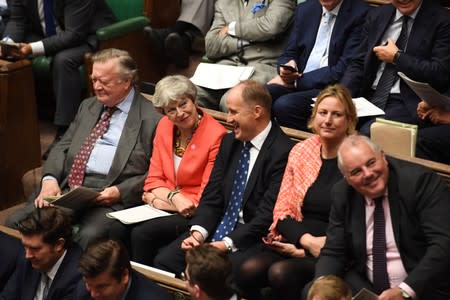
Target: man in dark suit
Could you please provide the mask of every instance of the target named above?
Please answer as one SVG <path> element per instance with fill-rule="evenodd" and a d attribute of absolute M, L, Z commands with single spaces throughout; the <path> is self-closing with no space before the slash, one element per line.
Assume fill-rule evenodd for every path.
<path fill-rule="evenodd" d="M 420 99 L 405 83 L 396 76 L 396 72 L 402 72 L 414 80 L 428 83 L 437 90 L 442 92 L 447 89 L 450 78 L 450 13 L 435 1 L 412 0 L 407 2 L 398 0 L 393 0 L 391 4 L 382 5 L 369 13 L 362 32 L 362 39 L 356 56 L 348 68 L 341 81 L 345 85 L 351 90 L 354 97 L 362 96 L 376 104 L 385 111 L 385 118 L 396 121 L 417 124 L 421 127 L 426 127 L 432 124 L 421 120 L 417 117 L 416 109 Z M 361 120 L 360 132 L 369 136 L 369 129 L 375 118 Z M 391 69 L 394 77 L 386 76 Z M 390 82 L 384 80 L 391 77 Z M 400 39 L 401 35 L 405 39 Z"/>
<path fill-rule="evenodd" d="M 21 238 L 24 249 L 25 255 L 18 259 L 15 271 L 0 294 L 0 299 L 5 300 L 27 300 L 40 299 L 51 300 L 72 299 L 73 294 L 75 287 L 81 276 L 77 269 L 78 260 L 82 252 L 80 247 L 76 244 L 72 242 L 72 228 L 70 222 L 70 217 L 57 207 L 47 207 L 46 208 L 36 209 L 20 222 L 18 227 L 22 237 Z"/>
<path fill-rule="evenodd" d="M 152 150 L 152 141 L 155 128 L 161 116 L 155 112 L 153 105 L 135 89 L 137 72 L 136 64 L 126 51 L 114 49 L 105 49 L 93 55 L 93 69 L 91 77 L 96 96 L 82 101 L 79 112 L 64 136 L 53 148 L 43 168 L 43 177 L 40 191 L 36 198 L 30 199 L 32 203 L 9 218 L 6 223 L 11 228 L 22 218 L 25 212 L 33 210 L 34 206 L 41 207 L 49 204 L 43 198 L 47 196 L 59 195 L 79 185 L 99 190 L 100 194 L 94 201 L 93 207 L 74 212 L 74 222 L 79 224 L 79 232 L 74 238 L 84 248 L 93 240 L 107 236 L 109 224 L 114 221 L 106 217 L 105 213 L 139 204 Z M 85 179 L 75 184 L 71 181 L 70 174 L 74 175 L 80 162 L 79 158 L 85 149 L 87 139 L 95 130 L 110 109 L 112 114 L 109 125 L 105 133 L 96 139 L 83 170 Z"/>
<path fill-rule="evenodd" d="M 329 1 L 317 0 L 303 2 L 297 6 L 294 26 L 289 39 L 288 45 L 283 54 L 279 59 L 279 74 L 267 83 L 274 102 L 273 107 L 274 116 L 281 125 L 307 131 L 307 123 L 310 117 L 312 100 L 324 87 L 340 80 L 354 55 L 360 42 L 360 34 L 362 25 L 369 7 L 363 0 L 335 0 Z M 288 65 L 293 68 L 290 69 L 281 65 Z M 324 28 L 329 29 L 322 34 Z"/>
<path fill-rule="evenodd" d="M 228 112 L 227 121 L 233 125 L 234 130 L 223 138 L 209 181 L 203 193 L 198 207 L 190 223 L 190 231 L 182 235 L 159 253 L 154 260 L 156 267 L 180 274 L 185 268 L 184 251 L 207 242 L 225 252 L 229 252 L 235 271 L 244 259 L 255 253 L 257 246 L 267 231 L 272 219 L 272 213 L 275 201 L 281 182 L 288 155 L 293 143 L 282 131 L 278 125 L 270 121 L 271 100 L 270 95 L 264 85 L 251 80 L 247 80 L 240 83 L 230 91 L 227 97 Z"/>
<path fill-rule="evenodd" d="M 432 171 L 415 164 L 385 156 L 381 149 L 366 137 L 353 135 L 343 141 L 338 152 L 338 164 L 345 178 L 334 186 L 332 193 L 334 200 L 331 211 L 326 241 L 316 265 L 316 276 L 331 274 L 342 276 L 352 288 L 354 293 L 364 287 L 380 294 L 378 300 L 417 299 L 449 300 L 450 294 L 450 223 L 448 219 L 450 212 L 450 190 L 439 176 Z"/>
<path fill-rule="evenodd" d="M 19 240 L 4 233 L 0 231 L 0 246 L 1 244 L 0 251 L 0 292 L 2 291 L 8 280 L 11 275 L 15 269 L 17 259 L 20 254 L 21 246 Z"/>
<path fill-rule="evenodd" d="M 51 1 L 45 0 L 11 0 L 10 7 L 11 14 L 10 19 L 5 29 L 4 36 L 21 43 L 20 49 L 11 53 L 13 57 L 22 58 L 41 56 L 52 56 L 52 80 L 56 103 L 56 109 L 54 123 L 58 128 L 57 139 L 61 136 L 75 117 L 81 99 L 82 83 L 78 67 L 83 64 L 84 53 L 96 51 L 97 46 L 96 29 L 113 23 L 115 19 L 109 7 L 104 0 L 68 0 L 64 1 L 56 0 Z M 47 7 L 47 3 L 52 6 Z"/>
<path fill-rule="evenodd" d="M 164 289 L 148 279 L 144 276 L 131 268 L 129 256 L 123 244 L 117 241 L 111 240 L 96 242 L 88 247 L 79 260 L 79 267 L 83 277 L 78 284 L 74 299 L 79 300 L 106 299 L 117 300 L 143 300 L 147 299 L 160 300 L 167 300 L 172 299 L 171 295 Z"/>

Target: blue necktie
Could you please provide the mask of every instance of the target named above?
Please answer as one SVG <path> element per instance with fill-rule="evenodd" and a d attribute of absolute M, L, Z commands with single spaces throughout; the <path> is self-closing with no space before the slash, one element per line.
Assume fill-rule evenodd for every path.
<path fill-rule="evenodd" d="M 386 233 L 385 235 L 386 226 L 385 217 L 382 202 L 383 196 L 378 198 L 374 199 L 375 205 L 374 215 L 373 240 L 372 252 L 373 258 L 373 284 L 375 289 L 378 294 L 380 294 L 385 290 L 390 288 L 389 278 L 387 270 L 386 245 Z"/>
<path fill-rule="evenodd" d="M 326 12 L 321 19 L 321 21 L 316 38 L 316 40 L 313 48 L 308 59 L 306 66 L 303 72 L 304 73 L 315 70 L 320 68 L 320 63 L 323 57 L 326 52 L 329 42 L 329 38 L 331 26 L 331 21 L 334 16 L 331 12 Z"/>
<path fill-rule="evenodd" d="M 53 16 L 52 9 L 52 0 L 45 0 L 43 1 L 44 11 L 45 26 L 46 32 L 46 37 L 51 36 L 56 34 L 56 29 Z"/>
<path fill-rule="evenodd" d="M 251 142 L 246 142 L 241 152 L 236 171 L 232 188 L 231 199 L 228 204 L 228 206 L 224 216 L 221 222 L 218 226 L 213 236 L 212 241 L 220 241 L 231 232 L 234 228 L 237 222 L 242 202 L 244 192 L 247 180 L 248 171 L 250 158 L 250 153 L 249 151 L 252 146 Z"/>
<path fill-rule="evenodd" d="M 384 70 L 380 78 L 376 88 L 375 92 L 372 97 L 372 103 L 380 108 L 384 111 L 391 90 L 395 82 L 398 78 L 397 71 L 393 64 L 386 63 Z M 401 50 L 404 50 L 406 46 L 408 34 L 408 22 L 411 17 L 404 15 L 402 18 L 402 28 L 399 36 L 396 42 L 396 46 Z"/>

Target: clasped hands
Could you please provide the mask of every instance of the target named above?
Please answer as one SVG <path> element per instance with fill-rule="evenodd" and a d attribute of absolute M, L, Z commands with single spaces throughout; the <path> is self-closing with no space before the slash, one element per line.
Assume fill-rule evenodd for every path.
<path fill-rule="evenodd" d="M 58 183 L 55 179 L 47 179 L 42 181 L 42 186 L 39 195 L 35 198 L 34 203 L 35 207 L 40 208 L 48 206 L 54 206 L 43 198 L 53 196 L 60 196 L 62 193 L 60 187 Z M 94 199 L 94 203 L 98 206 L 103 206 L 108 207 L 119 201 L 120 201 L 120 193 L 119 189 L 115 186 L 107 187 L 102 191 L 101 191 L 99 196 Z"/>

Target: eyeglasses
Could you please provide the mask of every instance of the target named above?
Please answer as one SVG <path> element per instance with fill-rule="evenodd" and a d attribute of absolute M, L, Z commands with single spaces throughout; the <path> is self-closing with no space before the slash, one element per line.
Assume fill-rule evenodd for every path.
<path fill-rule="evenodd" d="M 168 117 L 172 118 L 176 117 L 176 116 L 179 112 L 183 112 L 189 109 L 191 104 L 193 104 L 192 100 L 188 99 L 185 99 L 178 101 L 177 105 L 172 107 L 168 107 L 164 108 L 164 112 Z"/>

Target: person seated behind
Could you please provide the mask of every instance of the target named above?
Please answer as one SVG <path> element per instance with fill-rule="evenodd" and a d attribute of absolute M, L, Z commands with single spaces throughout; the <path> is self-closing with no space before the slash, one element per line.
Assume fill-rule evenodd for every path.
<path fill-rule="evenodd" d="M 3 36 L 3 33 L 6 25 L 9 19 L 10 13 L 10 11 L 8 7 L 10 0 L 0 0 L 0 36 Z M 0 51 L 1 53 L 1 49 Z"/>
<path fill-rule="evenodd" d="M 325 245 L 316 264 L 315 277 L 331 274 L 342 276 L 356 294 L 363 287 L 379 294 L 378 300 L 397 299 L 419 299 L 448 300 L 450 296 L 450 238 L 450 223 L 448 219 L 450 211 L 450 189 L 438 174 L 422 166 L 384 155 L 381 149 L 366 136 L 351 135 L 343 141 L 338 151 L 338 165 L 345 179 L 335 185 L 332 192 L 333 204 L 330 215 Z"/>
<path fill-rule="evenodd" d="M 147 25 L 144 29 L 144 33 L 146 37 L 155 42 L 158 47 L 165 55 L 170 62 L 174 62 L 177 67 L 182 68 L 186 68 L 189 64 L 189 56 L 192 50 L 194 37 L 200 35 L 204 36 L 209 29 L 214 15 L 214 6 L 215 0 L 180 0 L 180 14 L 175 24 L 167 28 L 153 28 Z"/>
<path fill-rule="evenodd" d="M 307 131 L 307 124 L 310 117 L 312 100 L 326 85 L 338 82 L 343 75 L 350 60 L 354 55 L 360 42 L 361 28 L 369 7 L 363 0 L 334 0 L 330 1 L 314 0 L 297 5 L 294 27 L 291 32 L 287 48 L 279 59 L 279 74 L 268 82 L 268 87 L 273 99 L 273 113 L 280 125 Z M 283 64 L 291 66 L 292 70 L 287 67 L 283 67 Z"/>
<path fill-rule="evenodd" d="M 60 209 L 55 207 L 37 208 L 17 224 L 20 233 L 25 255 L 18 258 L 15 271 L 0 294 L 0 300 L 11 300 L 42 299 L 51 300 L 72 299 L 73 294 L 77 283 L 82 275 L 77 271 L 77 266 L 82 250 L 77 244 L 72 242 L 72 229 L 69 216 Z"/>
<path fill-rule="evenodd" d="M 352 294 L 351 290 L 344 281 L 340 278 L 334 275 L 328 275 L 317 278 L 314 282 L 308 292 L 308 300 L 352 300 Z"/>
<path fill-rule="evenodd" d="M 450 107 L 432 107 L 424 101 L 421 101 L 417 107 L 417 113 L 419 118 L 423 120 L 430 120 L 435 126 L 419 129 L 417 138 L 416 151 L 416 156 L 419 157 L 447 164 L 450 164 Z"/>
<path fill-rule="evenodd" d="M 19 240 L 5 233 L 0 231 L 0 246 L 1 244 L 0 251 L 0 292 L 2 291 L 8 280 L 14 271 L 16 266 L 16 261 L 20 254 L 21 256 L 21 245 Z"/>
<path fill-rule="evenodd" d="M 187 77 L 179 75 L 165 77 L 157 83 L 153 101 L 155 107 L 160 108 L 165 116 L 158 125 L 153 143 L 153 152 L 147 177 L 144 186 L 142 201 L 158 209 L 177 213 L 170 216 L 157 218 L 133 225 L 123 225 L 120 221 L 115 221 L 110 230 L 110 237 L 131 243 L 132 255 L 133 260 L 152 266 L 154 257 L 160 248 L 171 242 L 188 229 L 189 219 L 193 216 L 198 205 L 203 191 L 208 181 L 222 138 L 227 130 L 212 117 L 202 110 L 198 108 L 195 102 L 196 96 L 196 87 Z"/>
<path fill-rule="evenodd" d="M 266 246 L 262 249 L 260 254 L 254 256 L 243 263 L 238 276 L 238 284 L 249 299 L 261 299 L 260 288 L 270 286 L 276 299 L 297 299 L 300 295 L 304 285 L 314 277 L 314 267 L 321 250 L 325 242 L 325 233 L 328 223 L 328 218 L 331 205 L 331 196 L 330 191 L 333 185 L 342 178 L 337 165 L 337 151 L 340 144 L 346 136 L 354 132 L 357 120 L 356 111 L 349 91 L 343 86 L 338 84 L 326 87 L 318 96 L 308 125 L 315 135 L 299 143 L 291 150 L 284 174 L 283 179 L 273 213 L 273 221 L 268 236 L 264 239 Z"/>
<path fill-rule="evenodd" d="M 224 252 L 230 252 L 230 258 L 233 264 L 233 270 L 238 270 L 243 260 L 253 255 L 270 225 L 275 198 L 278 192 L 289 152 L 293 145 L 292 141 L 270 117 L 271 105 L 270 95 L 263 84 L 247 79 L 230 90 L 227 96 L 229 111 L 227 118 L 227 122 L 233 125 L 233 132 L 227 134 L 223 139 L 212 171 L 195 213 L 189 223 L 190 229 L 157 254 L 154 261 L 155 267 L 179 274 L 185 269 L 185 251 L 204 243 L 209 243 Z"/>
<path fill-rule="evenodd" d="M 345 85 L 351 90 L 354 97 L 364 97 L 385 111 L 385 119 L 420 125 L 419 128 L 432 126 L 431 122 L 420 120 L 417 115 L 416 109 L 420 99 L 404 81 L 399 79 L 397 72 L 402 72 L 413 80 L 429 83 L 432 87 L 441 92 L 446 90 L 450 81 L 450 18 L 449 12 L 435 1 L 412 0 L 407 2 L 399 0 L 393 0 L 388 4 L 382 5 L 369 12 L 363 27 L 361 44 L 356 54 L 340 82 Z M 360 119 L 360 132 L 365 135 L 370 136 L 370 126 L 375 120 L 375 116 Z M 434 19 L 430 24 L 429 19 Z"/>
<path fill-rule="evenodd" d="M 83 277 L 78 283 L 76 290 L 74 299 L 79 300 L 103 299 L 116 300 L 142 300 L 146 299 L 163 300 L 173 299 L 167 291 L 138 272 L 132 269 L 130 263 L 129 256 L 124 246 L 121 242 L 112 240 L 98 241 L 90 245 L 83 253 L 79 261 L 79 269 Z"/>
<path fill-rule="evenodd" d="M 183 274 L 187 289 L 189 291 L 192 300 L 237 300 L 238 298 L 233 289 L 232 284 L 232 265 L 228 257 L 228 254 L 223 252 L 209 244 L 204 244 L 186 251 L 186 267 Z"/>
<path fill-rule="evenodd" d="M 250 79 L 261 83 L 265 83 L 276 75 L 276 63 L 286 44 L 290 25 L 294 11 L 294 0 L 274 0 L 270 1 L 252 0 L 247 1 L 239 0 L 217 0 L 215 7 L 215 13 L 213 23 L 205 38 L 205 44 L 206 56 L 215 63 L 236 66 L 242 66 L 247 65 L 255 68 L 254 72 Z M 214 90 L 197 86 L 198 90 L 198 102 L 200 106 L 218 110 L 226 111 L 226 99 L 222 96 L 226 93 L 227 89 Z"/>
<path fill-rule="evenodd" d="M 28 205 L 15 213 L 6 221 L 7 225 L 14 228 L 15 223 L 35 207 L 41 207 L 49 205 L 43 197 L 59 195 L 79 186 L 100 190 L 100 195 L 94 199 L 91 207 L 69 212 L 74 214 L 74 222 L 80 226 L 75 238 L 83 248 L 95 239 L 107 236 L 109 228 L 114 221 L 106 217 L 106 213 L 138 204 L 152 152 L 152 140 L 160 115 L 154 111 L 153 105 L 135 89 L 137 70 L 135 62 L 126 51 L 115 49 L 104 49 L 93 56 L 93 68 L 91 77 L 96 96 L 83 101 L 76 118 L 62 139 L 52 150 L 43 168 L 41 185 L 37 196 L 31 196 Z M 88 138 L 94 133 L 95 141 Z"/>
<path fill-rule="evenodd" d="M 20 48 L 10 53 L 2 53 L 6 55 L 10 55 L 16 58 L 24 58 L 42 56 L 52 56 L 51 67 L 52 87 L 55 95 L 56 107 L 54 123 L 57 127 L 57 134 L 55 142 L 59 140 L 75 117 L 82 98 L 82 83 L 79 68 L 84 62 L 84 53 L 96 51 L 98 43 L 95 30 L 115 22 L 115 18 L 109 7 L 104 0 L 62 1 L 23 0 L 19 1 L 14 0 L 9 4 L 11 15 L 3 35 L 6 39 L 20 43 Z"/>

